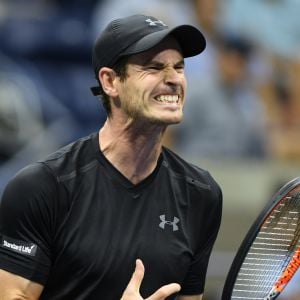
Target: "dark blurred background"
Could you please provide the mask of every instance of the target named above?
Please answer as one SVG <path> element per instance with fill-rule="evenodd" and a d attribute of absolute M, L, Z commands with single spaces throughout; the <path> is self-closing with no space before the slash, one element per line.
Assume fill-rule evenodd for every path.
<path fill-rule="evenodd" d="M 0 196 L 8 181 L 20 168 L 47 155 L 61 146 L 100 128 L 106 117 L 100 101 L 91 95 L 89 87 L 96 84 L 91 65 L 91 47 L 96 36 L 111 19 L 137 13 L 142 13 L 156 16 L 169 25 L 192 23 L 202 30 L 208 42 L 207 49 L 202 55 L 185 60 L 189 89 L 183 123 L 168 130 L 165 144 L 192 162 L 210 171 L 222 187 L 224 196 L 224 210 L 221 228 L 209 267 L 204 300 L 219 300 L 227 272 L 234 256 L 244 236 L 261 209 L 282 184 L 300 175 L 300 65 L 300 0 L 150 0 L 146 1 L 132 0 L 0 0 Z M 278 300 L 300 299 L 299 271 L 295 278 Z"/>

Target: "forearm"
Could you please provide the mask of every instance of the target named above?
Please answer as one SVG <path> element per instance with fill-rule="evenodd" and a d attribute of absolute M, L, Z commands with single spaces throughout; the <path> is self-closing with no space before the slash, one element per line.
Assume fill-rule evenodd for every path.
<path fill-rule="evenodd" d="M 38 300 L 40 296 L 43 289 L 43 286 L 37 283 L 31 281 L 22 277 L 0 269 L 0 300 Z"/>

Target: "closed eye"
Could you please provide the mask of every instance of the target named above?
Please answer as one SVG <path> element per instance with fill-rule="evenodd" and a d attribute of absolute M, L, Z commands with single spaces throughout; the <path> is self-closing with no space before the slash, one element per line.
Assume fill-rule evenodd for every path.
<path fill-rule="evenodd" d="M 175 65 L 175 69 L 178 71 L 183 72 L 185 67 L 184 62 L 185 61 L 183 61 L 179 62 L 179 63 Z"/>
<path fill-rule="evenodd" d="M 164 69 L 166 67 L 163 65 L 150 65 L 145 67 L 146 70 L 150 70 L 159 71 Z M 178 64 L 180 65 L 175 65 L 174 68 L 177 72 L 182 73 L 184 70 L 184 64 Z"/>
<path fill-rule="evenodd" d="M 164 65 L 162 64 L 151 64 L 144 67 L 149 70 L 158 70 L 158 71 L 163 69 L 164 67 Z"/>

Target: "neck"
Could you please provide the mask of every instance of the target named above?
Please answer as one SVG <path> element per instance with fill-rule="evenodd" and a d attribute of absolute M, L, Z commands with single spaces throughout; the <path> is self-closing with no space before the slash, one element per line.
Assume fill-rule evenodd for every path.
<path fill-rule="evenodd" d="M 108 160 L 127 178 L 133 183 L 136 184 L 143 180 L 153 172 L 155 168 L 162 149 L 162 139 L 166 126 L 139 122 L 130 123 L 120 126 L 116 126 L 112 119 L 108 119 L 99 132 L 99 141 L 100 149 Z"/>

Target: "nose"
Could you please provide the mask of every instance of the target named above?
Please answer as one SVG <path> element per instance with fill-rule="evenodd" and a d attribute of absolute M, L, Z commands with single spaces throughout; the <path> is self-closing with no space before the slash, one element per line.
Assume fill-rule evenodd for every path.
<path fill-rule="evenodd" d="M 164 80 L 166 84 L 173 85 L 179 85 L 182 80 L 182 74 L 178 72 L 175 68 L 169 68 L 165 70 L 164 76 Z"/>

